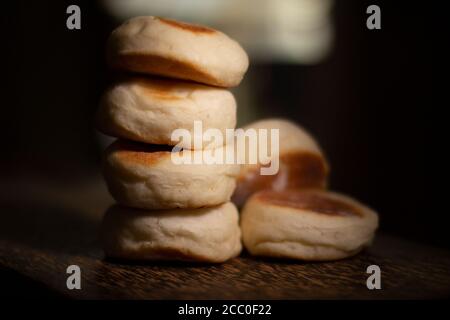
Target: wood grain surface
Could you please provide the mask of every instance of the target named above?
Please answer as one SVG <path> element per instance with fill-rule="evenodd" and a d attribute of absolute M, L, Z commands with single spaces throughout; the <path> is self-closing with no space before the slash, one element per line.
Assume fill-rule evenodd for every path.
<path fill-rule="evenodd" d="M 0 267 L 17 273 L 48 288 L 53 292 L 64 297 L 87 299 L 298 299 L 386 299 L 444 298 L 450 296 L 450 252 L 414 243 L 379 233 L 373 246 L 355 257 L 337 262 L 307 263 L 280 260 L 256 259 L 243 252 L 240 257 L 219 265 L 192 264 L 163 262 L 130 264 L 125 261 L 112 261 L 104 258 L 97 236 L 102 214 L 111 202 L 102 183 L 97 181 L 62 188 L 58 185 L 24 183 L 17 187 L 21 190 L 20 198 L 11 194 L 15 187 L 2 188 L 2 221 L 0 225 Z M 382 272 L 382 290 L 368 290 L 366 286 L 366 268 L 373 264 L 379 265 Z M 73 264 L 79 265 L 82 273 L 82 290 L 68 290 L 66 286 L 66 268 Z"/>

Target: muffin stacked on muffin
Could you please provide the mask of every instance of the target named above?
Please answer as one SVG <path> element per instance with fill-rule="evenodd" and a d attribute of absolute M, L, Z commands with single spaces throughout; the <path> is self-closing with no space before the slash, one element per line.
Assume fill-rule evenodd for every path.
<path fill-rule="evenodd" d="M 131 73 L 108 89 L 102 99 L 97 118 L 98 127 L 103 133 L 120 138 L 105 150 L 104 165 L 104 175 L 109 189 L 118 204 L 109 209 L 104 219 L 102 234 L 105 252 L 108 256 L 120 258 L 152 260 L 178 260 L 222 262 L 239 254 L 241 247 L 237 208 L 229 200 L 235 188 L 239 167 L 235 164 L 180 163 L 173 161 L 174 157 L 196 159 L 218 152 L 225 155 L 231 150 L 215 140 L 204 141 L 194 129 L 194 121 L 201 121 L 202 130 L 217 129 L 225 135 L 225 129 L 234 129 L 236 122 L 236 103 L 232 93 L 225 89 L 239 84 L 248 67 L 248 57 L 239 44 L 221 32 L 205 27 L 154 17 L 138 17 L 129 20 L 114 30 L 108 41 L 107 56 L 108 63 L 112 68 Z M 192 139 L 173 139 L 176 129 L 184 129 Z"/>
<path fill-rule="evenodd" d="M 348 196 L 327 190 L 329 169 L 329 164 L 315 138 L 303 128 L 287 120 L 279 119 L 264 119 L 247 125 L 244 129 L 279 129 L 279 170 L 276 175 L 266 176 L 258 175 L 261 163 L 242 165 L 237 181 L 237 187 L 233 196 L 233 201 L 242 208 L 240 222 L 244 246 L 251 255 L 281 258 L 322 261 L 342 259 L 356 254 L 371 243 L 378 225 L 378 216 L 376 212 L 360 202 Z"/>

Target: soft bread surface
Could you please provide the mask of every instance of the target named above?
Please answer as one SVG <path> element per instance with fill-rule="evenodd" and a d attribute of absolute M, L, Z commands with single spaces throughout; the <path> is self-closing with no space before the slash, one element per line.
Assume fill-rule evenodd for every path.
<path fill-rule="evenodd" d="M 195 208 L 213 206 L 229 201 L 236 184 L 235 179 L 239 171 L 238 165 L 232 164 L 175 164 L 172 160 L 171 150 L 169 146 L 148 145 L 129 141 L 118 140 L 105 150 L 103 165 L 103 172 L 109 191 L 118 203 L 135 208 L 152 209 Z M 193 157 L 206 155 L 206 153 L 221 152 L 226 155 L 229 149 L 225 147 L 215 149 L 194 151 L 188 150 L 179 151 L 178 155 Z"/>
<path fill-rule="evenodd" d="M 102 228 L 102 241 L 105 253 L 109 257 L 140 260 L 175 260 L 209 262 L 223 262 L 238 255 L 241 250 L 241 235 L 238 223 L 238 213 L 236 207 L 230 202 L 210 208 L 192 209 L 160 210 L 152 211 L 133 209 L 117 205 L 110 208 L 103 219 Z"/>
<path fill-rule="evenodd" d="M 108 41 L 107 56 L 108 63 L 113 67 L 134 72 L 159 75 L 174 78 L 190 80 L 216 86 L 233 87 L 239 84 L 248 67 L 248 56 L 238 43 L 219 31 L 206 27 L 180 22 L 173 20 L 149 16 L 131 18 L 113 31 Z"/>
<path fill-rule="evenodd" d="M 97 126 L 100 131 L 112 136 L 154 144 L 179 145 L 184 148 L 192 149 L 214 148 L 224 144 L 214 139 L 210 141 L 205 141 L 197 146 L 193 144 L 193 140 L 172 141 L 172 133 L 177 129 L 187 129 L 194 140 L 194 121 L 201 121 L 203 131 L 210 129 L 217 129 L 225 136 L 225 129 L 234 129 L 236 124 L 236 103 L 232 93 L 227 90 L 183 81 L 158 79 L 154 78 L 133 77 L 117 82 L 106 91 L 101 100 L 100 107 L 97 113 Z"/>
<path fill-rule="evenodd" d="M 326 188 L 329 170 L 329 166 L 320 148 L 314 138 L 304 129 L 290 121 L 282 119 L 267 119 L 254 122 L 242 128 L 245 130 L 252 128 L 256 130 L 263 129 L 279 129 L 279 170 L 277 174 L 273 175 L 260 175 L 261 164 L 249 164 L 248 162 L 241 166 L 240 173 L 237 182 L 237 187 L 232 200 L 240 207 L 244 204 L 247 199 L 254 193 L 260 190 L 270 189 L 278 191 L 293 188 L 315 188 L 322 189 Z M 248 153 L 252 152 L 256 152 L 256 150 L 247 150 Z M 270 130 L 267 135 L 270 137 Z M 249 158 L 247 155 L 247 162 Z"/>
<path fill-rule="evenodd" d="M 261 256 L 307 260 L 334 260 L 352 256 L 371 243 L 378 225 L 378 215 L 371 209 L 357 201 L 341 194 L 318 190 L 287 190 L 279 192 L 268 190 L 255 193 L 244 206 L 241 216 L 241 227 L 244 245 L 251 254 Z"/>

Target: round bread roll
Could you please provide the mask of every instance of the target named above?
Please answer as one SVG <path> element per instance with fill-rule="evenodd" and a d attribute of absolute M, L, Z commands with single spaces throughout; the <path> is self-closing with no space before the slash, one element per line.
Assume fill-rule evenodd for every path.
<path fill-rule="evenodd" d="M 103 133 L 113 136 L 147 143 L 173 145 L 179 144 L 182 148 L 193 149 L 215 148 L 224 144 L 214 138 L 209 141 L 202 141 L 200 136 L 200 144 L 194 145 L 194 121 L 201 121 L 201 132 L 211 129 L 218 129 L 225 136 L 225 129 L 234 129 L 236 124 L 236 103 L 233 95 L 228 90 L 187 82 L 160 79 L 138 78 L 129 78 L 117 83 L 107 90 L 102 99 L 97 114 L 97 126 Z M 185 129 L 190 132 L 192 139 L 186 141 L 182 139 L 178 141 L 172 141 L 172 133 L 177 129 Z"/>
<path fill-rule="evenodd" d="M 327 187 L 327 179 L 329 171 L 329 166 L 320 148 L 312 136 L 299 126 L 289 121 L 281 119 L 265 119 L 250 124 L 242 128 L 245 130 L 252 128 L 256 130 L 263 129 L 279 129 L 279 170 L 277 174 L 273 175 L 260 175 L 261 163 L 252 164 L 248 162 L 250 153 L 255 153 L 259 150 L 257 150 L 246 147 L 246 161 L 241 167 L 237 182 L 237 187 L 233 196 L 233 201 L 238 207 L 242 207 L 246 200 L 254 193 L 260 190 L 269 189 L 280 191 L 291 188 L 316 188 L 323 189 Z M 272 155 L 270 145 L 268 154 Z M 270 131 L 267 136 L 270 137 Z"/>
<path fill-rule="evenodd" d="M 170 147 L 166 146 L 149 145 L 128 141 L 118 140 L 106 149 L 103 164 L 103 172 L 109 191 L 118 203 L 135 208 L 150 209 L 195 208 L 213 206 L 229 201 L 235 187 L 235 179 L 240 168 L 235 164 L 208 164 L 203 162 L 199 164 L 194 163 L 195 159 L 205 159 L 210 154 L 222 153 L 225 157 L 230 150 L 226 146 L 209 150 L 197 151 L 185 150 L 175 153 L 171 152 Z M 191 164 L 174 162 L 174 156 L 186 159 L 192 159 Z"/>
<path fill-rule="evenodd" d="M 208 208 L 149 211 L 133 209 L 117 205 L 110 208 L 103 219 L 101 236 L 105 254 L 110 257 L 137 260 L 174 260 L 208 262 L 220 263 L 236 256 L 242 251 L 241 236 L 238 220 L 238 213 L 236 208 L 232 203 L 228 202 L 217 206 Z"/>
<path fill-rule="evenodd" d="M 149 16 L 131 18 L 114 30 L 109 38 L 107 48 L 107 60 L 112 67 L 123 70 L 189 80 L 222 87 L 233 87 L 239 84 L 248 67 L 249 62 L 247 54 L 238 43 L 219 31 L 202 26 L 185 23 L 167 19 Z"/>
<path fill-rule="evenodd" d="M 244 245 L 249 252 L 254 255 L 305 260 L 331 260 L 340 259 L 354 255 L 371 242 L 378 225 L 378 216 L 374 211 L 353 199 L 340 194 L 318 190 L 287 190 L 280 192 L 268 190 L 264 190 L 253 195 L 244 206 L 241 217 L 241 227 Z"/>

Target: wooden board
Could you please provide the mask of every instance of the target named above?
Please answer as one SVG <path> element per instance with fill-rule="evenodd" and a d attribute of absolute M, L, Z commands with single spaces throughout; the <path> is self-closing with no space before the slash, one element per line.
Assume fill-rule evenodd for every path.
<path fill-rule="evenodd" d="M 100 183 L 95 183 L 61 190 L 57 187 L 35 188 L 28 183 L 20 201 L 12 196 L 5 200 L 0 227 L 0 267 L 18 273 L 30 281 L 39 283 L 58 295 L 75 298 L 173 299 L 332 299 L 435 298 L 450 297 L 450 252 L 413 243 L 395 237 L 379 234 L 371 248 L 355 257 L 341 261 L 321 263 L 306 263 L 277 260 L 262 260 L 245 255 L 220 265 L 206 265 L 179 263 L 148 263 L 132 264 L 104 259 L 97 237 L 101 214 L 111 200 Z M 82 290 L 68 290 L 66 286 L 66 267 L 72 264 L 80 265 L 82 275 Z M 382 273 L 382 290 L 368 290 L 366 286 L 366 268 L 373 264 L 380 266 Z"/>

